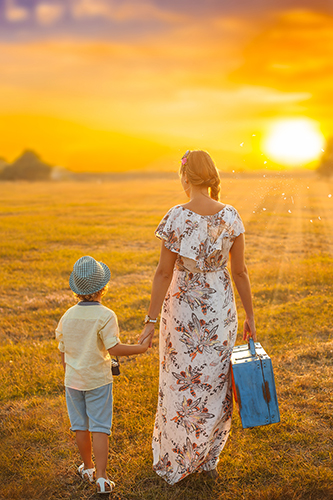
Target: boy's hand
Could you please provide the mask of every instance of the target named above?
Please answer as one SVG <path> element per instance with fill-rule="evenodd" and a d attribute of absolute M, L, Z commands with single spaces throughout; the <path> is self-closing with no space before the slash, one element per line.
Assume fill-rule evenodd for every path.
<path fill-rule="evenodd" d="M 154 329 L 153 331 L 140 342 L 139 342 L 142 346 L 144 348 L 143 352 L 146 352 L 149 347 L 151 347 L 152 343 L 153 333 L 154 335 Z"/>
<path fill-rule="evenodd" d="M 144 344 L 143 343 L 147 337 L 150 338 L 150 342 L 149 347 L 153 346 L 152 345 L 152 339 L 153 337 L 155 324 L 151 323 L 147 323 L 143 329 L 143 330 L 138 340 L 139 345 L 140 344 Z"/>

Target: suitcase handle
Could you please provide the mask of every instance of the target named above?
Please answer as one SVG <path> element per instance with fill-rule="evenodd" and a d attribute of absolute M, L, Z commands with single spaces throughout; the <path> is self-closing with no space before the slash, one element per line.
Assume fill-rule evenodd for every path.
<path fill-rule="evenodd" d="M 249 349 L 252 356 L 256 356 L 256 351 L 254 342 L 252 337 L 251 336 L 248 342 L 248 349 Z"/>

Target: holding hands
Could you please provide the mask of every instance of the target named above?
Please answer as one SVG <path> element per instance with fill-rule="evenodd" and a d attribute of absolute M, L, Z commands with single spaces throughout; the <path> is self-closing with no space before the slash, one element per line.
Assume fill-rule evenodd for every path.
<path fill-rule="evenodd" d="M 145 352 L 146 352 L 149 347 L 152 347 L 152 342 L 154 331 L 154 325 L 149 325 L 153 327 L 152 328 L 142 339 L 142 333 L 138 340 L 138 344 L 141 345 L 144 350 L 142 351 Z M 144 329 L 144 332 L 147 326 L 147 324 Z"/>
<path fill-rule="evenodd" d="M 153 331 L 149 332 L 141 341 L 136 344 L 125 344 L 119 343 L 114 346 L 108 350 L 110 356 L 129 356 L 134 355 L 141 354 L 147 351 L 150 346 L 151 346 L 152 342 Z"/>
<path fill-rule="evenodd" d="M 147 341 L 149 341 L 148 346 L 151 347 L 152 347 L 152 341 L 154 333 L 155 323 L 146 323 L 139 338 L 138 337 L 138 342 L 139 344 L 143 344 L 145 345 Z"/>

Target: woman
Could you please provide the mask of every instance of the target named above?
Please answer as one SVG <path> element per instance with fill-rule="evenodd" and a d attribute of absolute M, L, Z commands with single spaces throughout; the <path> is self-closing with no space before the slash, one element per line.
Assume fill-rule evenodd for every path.
<path fill-rule="evenodd" d="M 169 483 L 173 484 L 194 472 L 204 472 L 215 479 L 218 475 L 216 469 L 219 455 L 227 440 L 231 424 L 232 408 L 232 395 L 230 375 L 230 358 L 236 339 L 238 322 L 232 284 L 226 265 L 230 254 L 232 276 L 242 301 L 246 315 L 243 331 L 243 339 L 247 340 L 251 336 L 256 340 L 250 283 L 244 259 L 244 226 L 235 208 L 219 202 L 220 180 L 215 164 L 206 151 L 187 151 L 181 161 L 180 175 L 183 188 L 190 201 L 185 204 L 172 207 L 162 220 L 155 233 L 162 241 L 160 260 L 153 281 L 151 300 L 140 342 L 152 333 L 158 315 L 163 304 L 160 326 L 160 369 L 158 405 L 153 436 L 153 469 Z"/>

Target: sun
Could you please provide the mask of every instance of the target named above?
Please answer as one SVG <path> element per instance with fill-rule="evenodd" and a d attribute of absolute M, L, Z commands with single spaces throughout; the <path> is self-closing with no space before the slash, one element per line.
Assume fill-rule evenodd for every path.
<path fill-rule="evenodd" d="M 319 124 L 313 120 L 305 118 L 300 119 L 286 119 L 275 122 L 268 133 L 263 143 L 263 151 L 271 160 L 277 163 L 289 166 L 301 166 L 315 160 L 320 156 L 325 140 L 319 128 Z"/>

